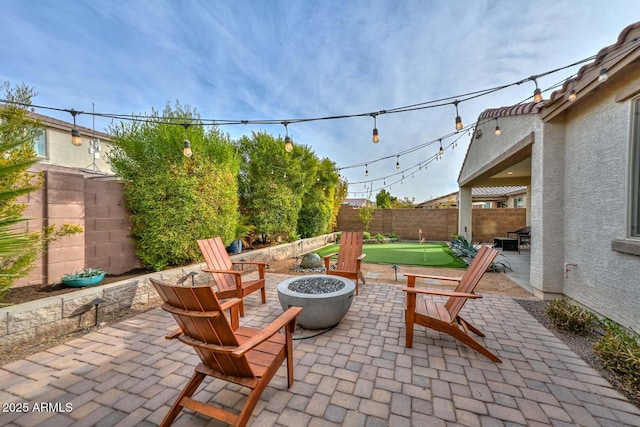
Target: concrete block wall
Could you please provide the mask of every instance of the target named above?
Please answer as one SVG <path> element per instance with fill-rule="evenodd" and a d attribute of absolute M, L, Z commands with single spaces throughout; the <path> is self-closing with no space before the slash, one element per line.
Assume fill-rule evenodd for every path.
<path fill-rule="evenodd" d="M 418 229 L 422 229 L 425 240 L 442 241 L 448 241 L 458 230 L 458 209 L 378 209 L 373 212 L 372 221 L 368 230 L 373 235 L 380 233 L 386 235 L 394 233 L 406 240 L 418 240 Z M 472 235 L 474 241 L 491 242 L 495 236 L 507 236 L 507 232 L 519 229 L 526 225 L 526 209 L 472 209 Z M 336 231 L 363 231 L 364 227 L 356 209 L 351 207 L 343 207 L 339 210 Z"/>
<path fill-rule="evenodd" d="M 123 184 L 113 178 L 85 174 L 80 171 L 67 170 L 63 171 L 39 165 L 43 181 L 42 187 L 19 200 L 27 206 L 23 217 L 30 218 L 26 225 L 28 231 L 41 230 L 43 226 L 69 224 L 80 225 L 83 229 L 82 233 L 62 238 L 50 244 L 47 252 L 38 259 L 29 275 L 17 281 L 15 287 L 31 285 L 60 283 L 61 276 L 88 268 L 100 267 L 111 274 L 120 274 L 142 266 L 135 252 L 135 244 L 130 235 L 131 225 L 124 204 Z"/>
<path fill-rule="evenodd" d="M 111 274 L 121 274 L 142 266 L 135 253 L 135 245 L 130 236 L 131 226 L 128 213 L 125 206 L 124 189 L 120 181 L 112 180 L 104 180 L 88 179 L 85 186 L 84 201 L 86 210 L 84 259 L 85 267 L 99 267 L 107 271 Z"/>

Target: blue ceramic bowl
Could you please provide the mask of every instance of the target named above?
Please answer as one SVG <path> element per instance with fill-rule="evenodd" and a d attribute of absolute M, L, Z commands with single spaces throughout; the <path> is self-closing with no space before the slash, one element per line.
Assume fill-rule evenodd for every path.
<path fill-rule="evenodd" d="M 94 276 L 75 279 L 68 279 L 62 278 L 62 284 L 66 287 L 80 287 L 93 286 L 99 284 L 104 278 L 106 273 L 101 273 L 101 274 Z"/>

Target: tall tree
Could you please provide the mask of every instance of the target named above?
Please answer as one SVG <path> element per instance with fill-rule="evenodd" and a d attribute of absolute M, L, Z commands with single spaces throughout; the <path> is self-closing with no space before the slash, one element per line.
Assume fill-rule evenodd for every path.
<path fill-rule="evenodd" d="M 316 165 L 316 178 L 311 187 L 305 194 L 303 198 L 303 202 L 298 219 L 298 231 L 302 238 L 316 236 L 330 231 L 333 209 L 333 202 L 335 194 L 335 189 L 338 182 L 338 176 L 335 170 L 335 165 L 331 160 L 324 158 Z"/>
<path fill-rule="evenodd" d="M 244 136 L 237 143 L 238 149 L 242 154 L 242 163 L 239 179 L 239 188 L 241 213 L 249 217 L 264 242 L 268 242 L 280 237 L 291 238 L 297 235 L 298 220 L 304 194 L 312 187 L 315 181 L 318 161 L 314 153 L 305 145 L 295 144 L 291 152 L 285 152 L 283 138 L 276 138 L 264 132 L 255 132 L 250 136 Z"/>
<path fill-rule="evenodd" d="M 384 189 L 377 193 L 376 198 L 376 207 L 381 209 L 386 208 L 390 208 L 391 206 L 391 196 L 389 192 Z"/>
<path fill-rule="evenodd" d="M 239 159 L 228 135 L 224 134 L 216 127 L 205 127 L 199 122 L 196 112 L 177 103 L 173 109 L 168 104 L 161 115 L 154 111 L 146 121 L 112 123 L 109 132 L 114 147 L 109 156 L 113 170 L 125 180 L 125 195 L 128 208 L 132 214 L 133 235 L 137 242 L 137 253 L 145 265 L 159 271 L 171 265 L 180 265 L 199 260 L 201 256 L 195 240 L 219 235 L 228 244 L 235 236 L 235 228 L 238 218 L 237 174 L 239 169 Z M 183 153 L 183 142 L 186 136 L 190 142 L 192 157 L 186 157 Z M 192 124 L 185 128 L 184 123 Z"/>

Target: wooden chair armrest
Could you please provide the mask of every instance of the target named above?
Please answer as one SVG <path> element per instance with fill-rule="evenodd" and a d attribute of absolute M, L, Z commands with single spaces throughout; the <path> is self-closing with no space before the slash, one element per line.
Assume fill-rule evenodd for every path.
<path fill-rule="evenodd" d="M 402 273 L 407 277 L 424 278 L 439 280 L 450 281 L 455 281 L 460 282 L 462 278 L 463 277 L 457 277 L 441 276 L 425 274 L 406 273 Z"/>
<path fill-rule="evenodd" d="M 246 265 L 244 264 L 251 265 L 265 265 L 265 267 L 268 263 L 269 262 L 259 261 L 241 261 L 235 262 L 236 261 L 232 262 L 232 265 Z"/>
<path fill-rule="evenodd" d="M 331 253 L 323 256 L 324 259 L 332 257 L 338 254 L 340 252 L 333 252 L 335 253 Z"/>
<path fill-rule="evenodd" d="M 242 300 L 239 298 L 233 298 L 220 303 L 221 310 L 224 311 L 228 309 L 230 309 L 234 306 L 239 304 Z"/>
<path fill-rule="evenodd" d="M 218 273 L 227 274 L 242 275 L 243 272 L 242 271 L 234 270 L 223 270 L 207 269 L 202 270 L 202 271 L 210 273 Z"/>
<path fill-rule="evenodd" d="M 365 258 L 366 257 L 366 253 L 364 253 L 362 254 L 355 259 L 359 261 Z"/>
<path fill-rule="evenodd" d="M 165 339 L 174 339 L 178 337 L 182 334 L 182 329 L 178 327 L 174 331 L 170 333 L 165 336 Z"/>
<path fill-rule="evenodd" d="M 178 339 L 185 344 L 207 350 L 229 354 L 235 357 L 240 357 L 250 350 L 268 339 L 288 324 L 295 321 L 302 309 L 301 307 L 291 307 L 284 313 L 277 318 L 259 333 L 249 339 L 239 346 L 224 346 L 213 344 L 208 344 L 185 335 L 178 336 Z"/>
<path fill-rule="evenodd" d="M 281 329 L 291 322 L 295 322 L 297 317 L 302 310 L 302 307 L 291 307 L 278 317 L 261 331 L 261 332 L 255 335 L 234 349 L 234 351 L 230 354 L 235 357 L 240 357 L 253 348 L 273 336 Z"/>
<path fill-rule="evenodd" d="M 429 289 L 422 289 L 410 287 L 403 287 L 402 290 L 408 293 L 433 295 L 453 297 L 461 297 L 473 299 L 482 298 L 482 295 L 475 294 L 441 290 Z"/>

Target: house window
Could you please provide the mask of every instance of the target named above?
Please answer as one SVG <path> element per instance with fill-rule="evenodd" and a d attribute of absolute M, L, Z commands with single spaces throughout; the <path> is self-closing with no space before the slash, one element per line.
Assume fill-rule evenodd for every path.
<path fill-rule="evenodd" d="M 523 199 L 522 197 L 518 197 L 513 199 L 513 207 L 516 208 L 523 208 L 524 206 Z"/>
<path fill-rule="evenodd" d="M 498 201 L 496 204 L 497 208 L 507 208 L 508 206 L 507 207 L 507 202 L 505 201 Z"/>
<path fill-rule="evenodd" d="M 34 148 L 38 157 L 47 157 L 46 144 L 46 131 L 43 131 L 39 137 L 35 138 L 34 143 Z"/>
<path fill-rule="evenodd" d="M 630 172 L 631 174 L 631 186 L 630 201 L 631 215 L 630 228 L 629 232 L 631 237 L 640 237 L 640 99 L 636 99 L 634 111 L 634 125 L 632 139 Z"/>

